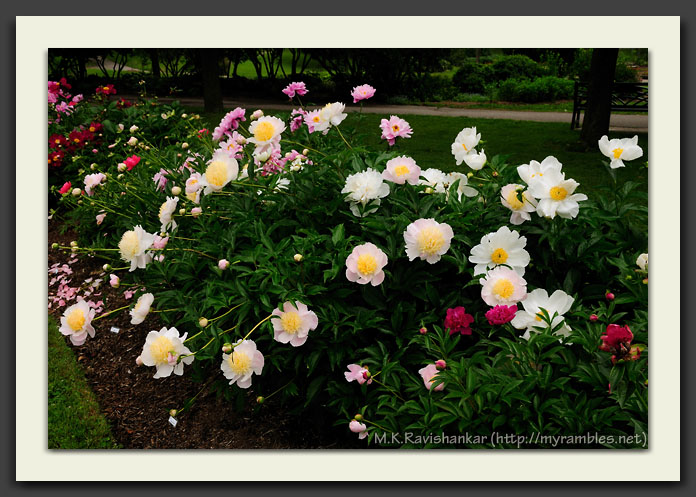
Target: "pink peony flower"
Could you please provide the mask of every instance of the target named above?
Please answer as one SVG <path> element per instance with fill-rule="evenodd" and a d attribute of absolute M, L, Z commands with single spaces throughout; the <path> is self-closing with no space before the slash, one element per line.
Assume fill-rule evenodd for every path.
<path fill-rule="evenodd" d="M 454 236 L 452 228 L 447 223 L 439 223 L 431 218 L 425 219 L 421 218 L 408 225 L 404 233 L 404 238 L 406 246 L 406 254 L 411 261 L 418 257 L 422 260 L 426 260 L 429 264 L 433 264 L 439 261 L 442 255 L 447 252 L 451 245 L 451 241 Z"/>
<path fill-rule="evenodd" d="M 501 325 L 509 322 L 513 320 L 518 309 L 517 305 L 505 306 L 507 305 L 497 305 L 485 313 L 485 315 L 490 325 Z"/>
<path fill-rule="evenodd" d="M 198 207 L 196 207 L 191 209 L 191 213 L 193 217 L 198 217 L 202 212 L 202 208 Z"/>
<path fill-rule="evenodd" d="M 91 174 L 86 176 L 84 180 L 85 184 L 85 192 L 90 196 L 94 195 L 92 189 L 98 185 L 102 184 L 102 181 L 106 179 L 106 176 L 102 173 Z"/>
<path fill-rule="evenodd" d="M 613 363 L 631 360 L 635 361 L 640 357 L 642 349 L 638 346 L 630 346 L 633 339 L 633 334 L 628 326 L 621 326 L 614 324 L 609 324 L 606 329 L 600 337 L 603 341 L 599 348 L 603 351 L 609 352 L 613 354 L 611 359 Z"/>
<path fill-rule="evenodd" d="M 346 276 L 349 281 L 364 284 L 370 283 L 374 286 L 377 286 L 383 282 L 385 277 L 383 270 L 388 261 L 386 254 L 372 243 L 365 243 L 354 248 L 352 252 L 346 259 Z"/>
<path fill-rule="evenodd" d="M 359 439 L 363 439 L 363 438 L 367 437 L 367 426 L 363 423 L 361 423 L 356 420 L 352 420 L 349 424 L 349 429 L 354 433 L 359 433 Z"/>
<path fill-rule="evenodd" d="M 97 225 L 103 224 L 102 223 L 103 221 L 106 216 L 106 213 L 101 213 L 96 216 L 96 221 Z"/>
<path fill-rule="evenodd" d="M 448 309 L 444 323 L 444 327 L 449 330 L 450 335 L 454 334 L 458 332 L 464 335 L 471 335 L 472 331 L 470 327 L 474 320 L 473 316 L 467 313 L 466 312 L 464 307 L 459 306 L 457 307 Z"/>
<path fill-rule="evenodd" d="M 60 195 L 64 195 L 70 192 L 72 186 L 70 181 L 67 182 L 66 181 L 59 191 Z"/>
<path fill-rule="evenodd" d="M 307 112 L 302 109 L 293 109 L 291 116 L 296 116 L 291 119 L 290 128 L 291 132 L 295 132 L 301 127 L 304 122 L 304 117 Z"/>
<path fill-rule="evenodd" d="M 159 237 L 161 236 L 155 234 L 154 239 L 152 246 L 155 249 L 164 249 L 166 246 L 168 242 L 169 238 L 169 236 L 165 237 Z"/>
<path fill-rule="evenodd" d="M 421 169 L 412 158 L 405 156 L 400 156 L 389 160 L 386 164 L 386 168 L 383 172 L 382 175 L 385 180 L 393 182 L 397 184 L 404 184 L 407 182 L 412 185 L 417 185 L 421 174 Z"/>
<path fill-rule="evenodd" d="M 349 371 L 344 373 L 345 378 L 348 382 L 357 381 L 361 385 L 367 382 L 368 385 L 372 383 L 372 378 L 366 378 L 366 373 L 369 373 L 368 369 L 364 367 L 360 366 L 356 364 L 351 364 L 347 366 Z"/>
<path fill-rule="evenodd" d="M 318 323 L 318 319 L 316 314 L 308 309 L 306 305 L 296 300 L 295 304 L 288 302 L 283 303 L 283 312 L 276 308 L 272 313 L 276 318 L 270 319 L 274 329 L 274 339 L 282 343 L 289 343 L 294 347 L 303 345 L 307 339 L 309 331 L 316 329 Z"/>
<path fill-rule="evenodd" d="M 304 82 L 293 82 L 281 91 L 285 94 L 291 99 L 297 94 L 297 95 L 301 96 L 305 95 L 308 91 L 306 87 Z"/>
<path fill-rule="evenodd" d="M 132 290 L 125 290 L 124 293 L 124 298 L 126 299 L 130 299 L 136 292 L 135 290 L 131 291 Z"/>
<path fill-rule="evenodd" d="M 527 295 L 526 281 L 513 270 L 502 266 L 498 266 L 487 273 L 485 277 L 479 280 L 482 285 L 481 295 L 483 300 L 490 306 L 503 305 L 513 305 L 525 299 Z"/>
<path fill-rule="evenodd" d="M 304 113 L 304 122 L 307 124 L 309 133 L 313 133 L 315 126 L 321 124 L 321 117 L 320 115 L 321 109 L 316 109 L 316 110 Z"/>
<path fill-rule="evenodd" d="M 374 96 L 376 90 L 368 84 L 364 84 L 353 88 L 351 95 L 354 99 L 353 103 L 356 103 L 362 100 L 368 99 Z"/>
<path fill-rule="evenodd" d="M 160 169 L 160 171 L 153 176 L 153 181 L 156 185 L 156 190 L 161 190 L 163 191 L 165 187 L 168 180 L 166 176 L 168 174 L 168 170 Z"/>
<path fill-rule="evenodd" d="M 110 280 L 109 282 L 111 287 L 115 288 L 119 288 L 120 284 L 120 279 L 117 275 L 113 274 L 110 275 Z"/>
<path fill-rule="evenodd" d="M 218 268 L 221 270 L 225 270 L 229 267 L 230 263 L 225 259 L 220 259 L 218 263 Z"/>
<path fill-rule="evenodd" d="M 230 131 L 238 128 L 240 121 L 246 121 L 245 114 L 246 110 L 238 107 L 225 115 L 218 126 L 213 130 L 212 139 L 217 141 L 226 135 L 230 136 L 231 135 Z"/>
<path fill-rule="evenodd" d="M 140 162 L 141 158 L 136 155 L 132 155 L 132 156 L 127 158 L 123 161 L 126 166 L 128 171 L 130 171 Z"/>
<path fill-rule="evenodd" d="M 382 129 L 382 133 L 381 138 L 387 140 L 390 146 L 393 146 L 397 137 L 409 138 L 413 132 L 408 122 L 396 116 L 392 115 L 389 120 L 385 119 L 381 120 L 380 128 Z"/>
<path fill-rule="evenodd" d="M 425 387 L 429 390 L 431 390 L 434 381 L 439 372 L 435 364 L 429 364 L 423 368 L 418 371 L 422 378 L 424 382 Z M 444 389 L 444 382 L 434 388 L 434 391 L 440 391 Z"/>

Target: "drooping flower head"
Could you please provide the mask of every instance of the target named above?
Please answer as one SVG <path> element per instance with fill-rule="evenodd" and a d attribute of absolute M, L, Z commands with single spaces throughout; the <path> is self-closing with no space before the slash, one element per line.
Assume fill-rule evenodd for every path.
<path fill-rule="evenodd" d="M 517 305 L 505 306 L 507 305 L 497 305 L 485 313 L 485 315 L 490 325 L 500 325 L 505 324 L 513 320 L 515 316 L 518 309 Z"/>
<path fill-rule="evenodd" d="M 279 143 L 281 139 L 281 135 L 286 127 L 283 121 L 277 117 L 269 116 L 264 116 L 250 124 L 249 131 L 252 136 L 247 140 L 256 145 L 256 151 L 260 153 L 265 151 L 272 147 L 279 148 Z"/>
<path fill-rule="evenodd" d="M 470 327 L 474 320 L 473 316 L 467 313 L 464 307 L 459 306 L 457 307 L 447 309 L 446 317 L 444 321 L 444 326 L 446 330 L 449 330 L 450 335 L 457 333 L 464 335 L 471 335 L 472 331 Z"/>
<path fill-rule="evenodd" d="M 95 335 L 95 331 L 91 324 L 95 314 L 95 310 L 90 308 L 89 304 L 79 296 L 77 302 L 66 309 L 61 319 L 61 325 L 59 330 L 63 335 L 69 336 L 73 345 L 78 346 L 83 345 L 88 335 L 93 338 Z"/>
<path fill-rule="evenodd" d="M 348 371 L 343 373 L 345 377 L 348 382 L 357 381 L 357 383 L 361 385 L 367 382 L 368 385 L 372 383 L 372 378 L 368 375 L 369 371 L 367 367 L 365 367 L 355 364 L 349 364 L 347 367 Z"/>
<path fill-rule="evenodd" d="M 408 122 L 394 115 L 392 115 L 389 120 L 382 118 L 380 126 L 382 133 L 381 138 L 387 140 L 390 146 L 394 145 L 397 137 L 410 138 L 413 131 Z"/>
<path fill-rule="evenodd" d="M 390 190 L 389 185 L 383 181 L 382 173 L 369 168 L 366 171 L 352 174 L 347 179 L 344 187 L 341 192 L 343 194 L 348 194 L 345 200 L 351 203 L 350 210 L 356 216 L 361 218 L 361 213 L 357 206 L 360 204 L 363 208 L 362 217 L 376 211 L 381 201 L 380 199 L 387 196 Z M 369 204 L 375 208 L 363 210 Z"/>
<path fill-rule="evenodd" d="M 607 157 L 611 159 L 610 167 L 613 169 L 621 167 L 625 167 L 624 160 L 633 160 L 639 158 L 643 155 L 643 150 L 638 144 L 638 137 L 636 134 L 633 138 L 621 139 L 615 139 L 609 140 L 605 134 L 598 142 L 600 151 Z"/>
<path fill-rule="evenodd" d="M 436 364 L 433 363 L 426 366 L 418 371 L 422 378 L 425 386 L 427 390 L 442 391 L 444 388 L 444 382 L 440 384 L 433 389 L 432 387 L 435 380 L 440 371 L 437 368 Z"/>
<path fill-rule="evenodd" d="M 510 219 L 510 223 L 514 225 L 519 225 L 526 221 L 531 220 L 530 212 L 535 212 L 537 207 L 537 201 L 525 189 L 524 185 L 514 184 L 508 184 L 501 189 L 501 203 L 506 207 L 512 211 Z"/>
<path fill-rule="evenodd" d="M 526 237 L 522 236 L 516 231 L 512 231 L 506 226 L 502 226 L 495 232 L 489 233 L 481 238 L 480 244 L 472 248 L 470 256 L 468 260 L 476 265 L 474 269 L 474 275 L 485 274 L 488 270 L 501 265 L 505 265 L 510 267 L 517 272 L 520 276 L 524 276 L 525 268 L 530 263 L 530 257 L 528 252 L 524 248 L 526 245 Z"/>
<path fill-rule="evenodd" d="M 206 169 L 200 180 L 200 184 L 204 188 L 202 192 L 206 195 L 210 193 L 220 191 L 231 181 L 237 178 L 239 170 L 238 162 L 222 150 L 217 150 L 213 155 Z"/>
<path fill-rule="evenodd" d="M 481 152 L 475 152 L 465 155 L 463 159 L 467 166 L 474 170 L 481 170 L 487 161 L 487 157 L 484 150 L 479 151 Z"/>
<path fill-rule="evenodd" d="M 349 428 L 351 432 L 359 434 L 359 439 L 363 439 L 368 436 L 367 430 L 367 426 L 363 423 L 361 423 L 355 419 L 349 422 Z"/>
<path fill-rule="evenodd" d="M 481 136 L 476 130 L 476 127 L 471 127 L 469 128 L 465 128 L 460 131 L 451 146 L 451 151 L 455 158 L 457 166 L 469 155 L 476 154 L 475 148 L 479 143 Z M 485 161 L 485 154 L 484 156 L 484 163 Z"/>
<path fill-rule="evenodd" d="M 168 180 L 166 175 L 170 172 L 160 167 L 160 171 L 153 176 L 153 181 L 156 186 L 156 190 L 160 191 L 164 189 Z"/>
<path fill-rule="evenodd" d="M 497 305 L 513 305 L 525 299 L 527 294 L 526 287 L 526 281 L 513 270 L 502 266 L 499 266 L 487 273 L 485 277 L 479 280 L 482 286 L 481 294 L 482 298 L 489 306 L 493 307 Z"/>
<path fill-rule="evenodd" d="M 446 253 L 449 248 L 454 234 L 452 229 L 447 223 L 439 223 L 430 217 L 429 219 L 420 219 L 408 225 L 404 233 L 404 238 L 406 246 L 406 253 L 410 261 L 418 257 L 422 260 L 426 260 L 428 263 L 433 264 L 439 261 L 442 255 Z"/>
<path fill-rule="evenodd" d="M 472 187 L 468 186 L 468 179 L 466 175 L 458 172 L 452 172 L 447 175 L 446 180 L 448 199 L 449 197 L 450 189 L 456 181 L 458 181 L 456 193 L 457 193 L 458 201 L 462 202 L 461 201 L 462 194 L 468 197 L 474 197 L 478 195 L 478 191 Z"/>
<path fill-rule="evenodd" d="M 226 379 L 230 380 L 229 384 L 231 385 L 236 383 L 239 388 L 249 388 L 251 384 L 251 377 L 253 374 L 260 375 L 264 366 L 264 356 L 257 348 L 255 342 L 251 340 L 246 340 L 242 341 L 238 341 L 230 354 L 222 353 L 222 359 L 221 368 Z"/>
<path fill-rule="evenodd" d="M 150 310 L 152 304 L 154 300 L 154 295 L 151 293 L 147 293 L 140 296 L 134 308 L 130 310 L 131 320 L 131 324 L 137 325 L 143 322 L 147 316 Z"/>
<path fill-rule="evenodd" d="M 400 156 L 389 160 L 386 164 L 386 169 L 383 171 L 382 176 L 385 180 L 393 182 L 397 184 L 403 184 L 407 182 L 412 185 L 416 185 L 418 184 L 421 171 L 420 167 L 416 164 L 415 160 L 407 156 Z"/>
<path fill-rule="evenodd" d="M 357 102 L 371 98 L 375 94 L 376 90 L 368 84 L 364 84 L 359 86 L 354 87 L 352 92 L 350 93 L 353 98 L 353 103 L 357 103 Z"/>
<path fill-rule="evenodd" d="M 647 271 L 648 265 L 648 253 L 643 253 L 638 256 L 636 263 L 641 270 L 643 271 Z"/>
<path fill-rule="evenodd" d="M 156 373 L 153 378 L 169 377 L 172 373 L 180 376 L 183 375 L 184 364 L 189 365 L 194 361 L 194 357 L 191 352 L 183 343 L 186 339 L 187 333 L 181 336 L 175 327 L 168 329 L 164 326 L 159 332 L 154 330 L 149 332 L 140 357 L 142 362 L 145 366 L 156 367 Z"/>
<path fill-rule="evenodd" d="M 106 179 L 106 176 L 102 173 L 96 173 L 85 176 L 84 181 L 85 187 L 85 191 L 89 196 L 93 196 L 93 188 L 102 183 L 102 181 Z"/>
<path fill-rule="evenodd" d="M 304 96 L 308 91 L 304 82 L 293 82 L 281 91 L 291 99 L 296 95 Z"/>
<path fill-rule="evenodd" d="M 133 271 L 137 268 L 145 268 L 148 263 L 152 260 L 152 254 L 145 252 L 152 247 L 154 240 L 154 234 L 150 234 L 144 231 L 139 224 L 132 230 L 124 233 L 119 243 L 119 248 L 122 259 L 127 262 L 132 263 L 129 271 Z"/>
<path fill-rule="evenodd" d="M 632 360 L 634 361 L 640 358 L 642 350 L 642 346 L 630 345 L 634 337 L 628 325 L 624 326 L 620 326 L 615 324 L 609 324 L 601 336 L 602 342 L 600 346 L 600 350 L 612 353 L 612 363 L 621 362 Z"/>
<path fill-rule="evenodd" d="M 385 276 L 383 269 L 388 261 L 387 255 L 383 251 L 373 244 L 368 242 L 354 248 L 352 252 L 346 259 L 346 276 L 349 281 L 364 284 L 370 283 L 374 286 L 377 286 L 383 282 Z"/>
<path fill-rule="evenodd" d="M 316 329 L 318 323 L 318 319 L 316 314 L 308 309 L 306 305 L 296 300 L 294 305 L 290 302 L 283 303 L 283 311 L 276 309 L 271 313 L 278 318 L 271 319 L 274 329 L 274 339 L 282 343 L 288 343 L 295 347 L 303 345 L 307 339 L 309 331 Z"/>
<path fill-rule="evenodd" d="M 554 169 L 549 169 L 541 179 L 533 181 L 529 187 L 530 194 L 539 200 L 537 207 L 537 212 L 540 216 L 552 218 L 557 214 L 561 217 L 568 219 L 575 218 L 579 212 L 579 202 L 589 199 L 585 194 L 578 194 L 574 193 L 579 184 L 574 179 L 566 179 L 564 174 Z"/>
<path fill-rule="evenodd" d="M 159 212 L 159 220 L 161 224 L 161 231 L 166 232 L 171 225 L 172 229 L 176 228 L 177 224 L 173 219 L 173 215 L 176 210 L 179 199 L 178 197 L 167 197 L 167 199 L 161 206 Z"/>
<path fill-rule="evenodd" d="M 561 336 L 570 336 L 572 329 L 564 322 L 564 314 L 569 311 L 575 299 L 561 290 L 557 290 L 549 297 L 547 291 L 543 289 L 535 289 L 527 295 L 526 299 L 522 303 L 524 310 L 519 310 L 511 323 L 516 329 L 526 329 L 525 333 L 522 338 L 529 339 L 531 331 L 537 331 L 533 327 L 547 327 L 540 309 L 544 309 L 552 320 L 550 325 L 554 328 L 563 322 L 562 326 L 555 334 Z"/>

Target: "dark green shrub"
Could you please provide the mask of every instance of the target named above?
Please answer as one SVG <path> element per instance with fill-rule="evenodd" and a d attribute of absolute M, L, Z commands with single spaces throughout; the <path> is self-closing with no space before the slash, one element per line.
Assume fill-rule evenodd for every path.
<path fill-rule="evenodd" d="M 501 57 L 492 64 L 492 75 L 494 80 L 499 81 L 503 81 L 511 78 L 524 79 L 530 79 L 542 75 L 542 69 L 540 65 L 528 57 L 523 55 L 512 55 Z"/>
<path fill-rule="evenodd" d="M 459 68 L 452 78 L 452 83 L 460 92 L 467 93 L 485 93 L 485 84 L 491 82 L 493 75 L 492 66 L 478 63 L 472 60 L 467 60 L 461 64 Z"/>
<path fill-rule="evenodd" d="M 574 87 L 573 81 L 552 76 L 545 76 L 532 80 L 523 80 L 511 78 L 500 83 L 497 92 L 497 99 L 504 101 L 533 103 L 566 99 L 572 98 Z"/>

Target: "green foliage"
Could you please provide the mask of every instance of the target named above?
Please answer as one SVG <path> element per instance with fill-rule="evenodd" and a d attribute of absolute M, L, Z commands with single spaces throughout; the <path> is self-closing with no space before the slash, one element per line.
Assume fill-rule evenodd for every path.
<path fill-rule="evenodd" d="M 498 100 L 514 102 L 524 102 L 528 103 L 547 102 L 572 98 L 574 89 L 574 83 L 570 80 L 553 76 L 545 76 L 530 80 L 511 78 L 500 82 L 496 95 Z"/>

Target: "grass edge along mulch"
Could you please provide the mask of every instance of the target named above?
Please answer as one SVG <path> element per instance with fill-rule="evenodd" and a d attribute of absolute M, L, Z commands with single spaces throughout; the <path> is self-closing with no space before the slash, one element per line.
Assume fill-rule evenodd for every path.
<path fill-rule="evenodd" d="M 48 315 L 48 449 L 98 449 L 121 448 L 112 435 L 108 420 L 100 413 L 100 407 L 93 392 L 88 385 L 84 372 L 59 331 L 55 319 Z"/>

